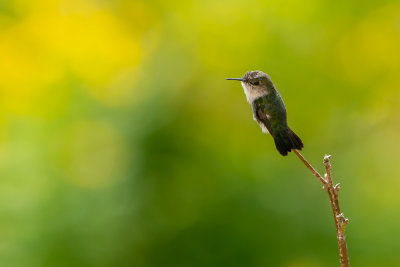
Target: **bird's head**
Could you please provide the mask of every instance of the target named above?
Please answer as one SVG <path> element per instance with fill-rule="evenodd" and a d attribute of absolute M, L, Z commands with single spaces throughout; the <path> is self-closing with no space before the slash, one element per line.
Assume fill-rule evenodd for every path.
<path fill-rule="evenodd" d="M 272 82 L 269 76 L 265 73 L 261 71 L 249 71 L 241 78 L 227 78 L 227 80 L 234 80 L 241 81 L 243 86 L 244 87 L 248 90 L 264 91 L 268 91 L 268 89 L 272 86 Z"/>
<path fill-rule="evenodd" d="M 261 71 L 249 71 L 241 78 L 227 78 L 227 80 L 234 80 L 241 81 L 243 87 L 247 97 L 248 101 L 251 102 L 255 99 L 261 96 L 263 96 L 269 94 L 274 88 L 273 84 L 269 76 L 265 73 Z"/>

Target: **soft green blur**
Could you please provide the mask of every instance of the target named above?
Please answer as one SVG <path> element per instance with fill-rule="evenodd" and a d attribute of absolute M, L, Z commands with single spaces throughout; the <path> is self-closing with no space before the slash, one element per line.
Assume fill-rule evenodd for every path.
<path fill-rule="evenodd" d="M 338 252 L 332 215 L 327 195 L 318 182 L 292 153 L 286 158 L 279 155 L 270 136 L 263 134 L 252 118 L 251 109 L 238 82 L 224 80 L 228 77 L 241 77 L 247 70 L 262 70 L 270 75 L 286 103 L 289 124 L 305 143 L 304 154 L 321 173 L 324 153 L 332 154 L 334 181 L 341 183 L 340 201 L 342 210 L 351 221 L 346 230 L 352 266 L 400 266 L 400 156 L 400 3 L 396 1 L 339 1 L 293 0 L 286 1 L 226 0 L 181 1 L 83 0 L 0 0 L 0 266 L 11 267 L 130 266 L 141 267 L 270 266 L 297 267 L 338 266 Z"/>

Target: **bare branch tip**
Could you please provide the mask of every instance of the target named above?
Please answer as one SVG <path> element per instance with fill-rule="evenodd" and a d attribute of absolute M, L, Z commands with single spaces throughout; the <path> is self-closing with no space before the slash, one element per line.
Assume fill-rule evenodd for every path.
<path fill-rule="evenodd" d="M 324 158 L 324 164 L 328 163 L 330 161 L 331 155 L 325 155 Z"/>

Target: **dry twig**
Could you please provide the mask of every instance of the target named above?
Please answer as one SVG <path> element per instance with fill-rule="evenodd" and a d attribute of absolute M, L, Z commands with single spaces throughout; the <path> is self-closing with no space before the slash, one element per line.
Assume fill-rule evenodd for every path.
<path fill-rule="evenodd" d="M 338 196 L 338 192 L 340 188 L 340 183 L 334 186 L 332 180 L 331 172 L 330 155 L 325 155 L 323 163 L 326 171 L 325 178 L 322 177 L 311 165 L 302 155 L 301 153 L 294 149 L 293 151 L 305 165 L 312 173 L 323 185 L 323 189 L 325 189 L 328 193 L 333 212 L 336 229 L 339 251 L 341 267 L 346 267 L 350 266 L 348 256 L 347 246 L 345 234 L 345 227 L 348 223 L 348 219 L 344 217 L 343 213 L 340 210 Z"/>

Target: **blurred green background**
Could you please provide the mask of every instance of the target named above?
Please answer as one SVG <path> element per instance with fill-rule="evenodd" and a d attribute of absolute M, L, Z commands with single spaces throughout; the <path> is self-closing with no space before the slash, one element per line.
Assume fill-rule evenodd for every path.
<path fill-rule="evenodd" d="M 223 80 L 228 77 L 241 77 L 247 70 L 262 70 L 269 74 L 285 100 L 289 123 L 305 144 L 304 154 L 321 173 L 324 153 L 332 154 L 333 180 L 342 184 L 340 199 L 343 212 L 351 220 L 346 232 L 352 266 L 400 266 L 400 168 L 398 152 L 400 148 L 400 3 L 396 1 L 328 1 L 306 0 L 274 1 L 238 0 L 192 1 L 70 0 L 1 0 L 0 8 L 0 265 L 9 267 L 63 266 L 189 266 L 274 266 L 293 267 L 338 266 L 337 241 L 328 197 L 318 182 L 292 153 L 287 158 L 279 155 L 270 136 L 264 135 L 253 119 L 240 84 Z"/>

